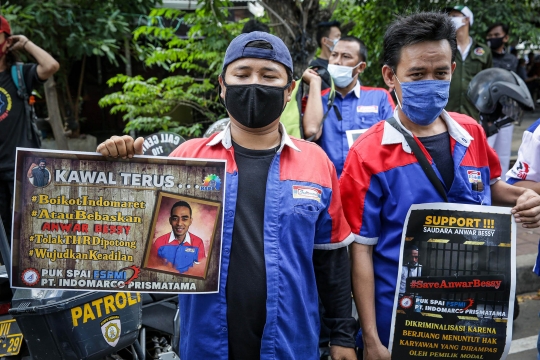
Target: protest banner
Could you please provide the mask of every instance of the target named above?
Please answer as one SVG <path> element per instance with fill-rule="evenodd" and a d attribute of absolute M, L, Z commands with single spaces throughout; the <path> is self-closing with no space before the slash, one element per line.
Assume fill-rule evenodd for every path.
<path fill-rule="evenodd" d="M 515 289 L 515 222 L 509 208 L 459 204 L 435 203 L 411 206 L 406 219 L 402 236 L 401 251 L 389 348 L 393 359 L 444 358 L 493 360 L 506 358 L 511 342 Z"/>
<path fill-rule="evenodd" d="M 48 151 L 18 148 L 17 153 L 12 252 L 12 287 L 23 288 L 184 293 L 210 293 L 218 291 L 225 187 L 225 161 L 141 156 L 130 159 L 114 159 L 91 153 Z"/>

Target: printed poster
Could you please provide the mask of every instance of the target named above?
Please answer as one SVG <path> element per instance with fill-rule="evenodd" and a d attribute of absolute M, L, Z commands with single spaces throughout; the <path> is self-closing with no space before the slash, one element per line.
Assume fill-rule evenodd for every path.
<path fill-rule="evenodd" d="M 393 359 L 445 358 L 494 360 L 506 358 L 510 347 L 514 307 L 515 279 L 516 224 L 509 208 L 457 204 L 436 203 L 430 204 L 413 205 L 407 215 L 403 233 L 392 326 L 389 348 Z"/>
<path fill-rule="evenodd" d="M 179 293 L 210 293 L 218 291 L 225 189 L 226 161 L 142 156 L 124 160 L 108 158 L 94 153 L 50 151 L 17 148 L 14 215 L 12 246 L 12 268 L 11 285 L 16 288 Z"/>

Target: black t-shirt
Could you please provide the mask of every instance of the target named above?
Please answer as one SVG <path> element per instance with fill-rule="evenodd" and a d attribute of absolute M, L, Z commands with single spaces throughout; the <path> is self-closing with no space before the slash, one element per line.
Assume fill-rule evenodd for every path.
<path fill-rule="evenodd" d="M 492 50 L 492 55 L 493 67 L 500 68 L 516 72 L 518 67 L 518 61 L 517 57 L 510 53 L 505 51 L 500 54 Z"/>
<path fill-rule="evenodd" d="M 450 147 L 450 139 L 448 131 L 437 135 L 423 137 L 419 137 L 419 139 L 433 159 L 433 160 L 443 179 L 447 189 L 450 189 L 454 179 L 454 163 Z"/>
<path fill-rule="evenodd" d="M 331 79 L 330 74 L 329 74 L 327 69 L 328 67 L 329 61 L 324 59 L 318 58 L 316 58 L 310 62 L 309 66 L 318 68 L 318 73 L 321 77 L 322 82 L 321 86 L 321 90 L 324 90 L 331 87 Z"/>
<path fill-rule="evenodd" d="M 11 75 L 11 68 L 7 68 L 6 70 L 0 73 L 0 171 L 5 170 L 13 170 L 15 161 L 15 153 L 16 147 L 38 147 L 35 139 L 28 139 L 27 135 L 31 130 L 25 116 L 24 101 L 17 93 L 17 89 Z M 23 70 L 24 78 L 28 93 L 38 84 L 41 82 L 37 75 L 37 64 L 23 64 Z"/>
<path fill-rule="evenodd" d="M 235 157 L 238 169 L 238 192 L 233 230 L 231 250 L 226 289 L 229 350 L 229 360 L 247 359 L 247 360 L 260 358 L 261 339 L 266 321 L 266 304 L 267 296 L 263 230 L 264 226 L 264 214 L 266 187 L 269 167 L 278 149 L 260 150 L 252 150 L 241 147 L 233 142 Z"/>
<path fill-rule="evenodd" d="M 316 67 L 320 67 L 327 68 L 329 63 L 330 62 L 326 59 L 324 59 L 317 57 L 310 62 L 309 66 Z"/>

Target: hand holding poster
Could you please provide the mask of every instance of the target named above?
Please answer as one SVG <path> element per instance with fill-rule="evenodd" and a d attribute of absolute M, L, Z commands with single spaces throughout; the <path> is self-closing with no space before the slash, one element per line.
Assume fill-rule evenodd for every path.
<path fill-rule="evenodd" d="M 171 158 L 137 157 L 128 160 L 112 159 L 89 153 L 43 151 L 32 149 L 18 149 L 17 154 L 13 237 L 12 242 L 12 287 L 28 288 L 187 293 L 205 293 L 218 291 L 223 215 L 225 161 L 213 161 Z"/>
<path fill-rule="evenodd" d="M 504 359 L 508 353 L 511 339 L 515 289 L 515 223 L 509 208 L 456 204 L 437 204 L 412 205 L 407 216 L 402 237 L 401 255 L 394 307 L 394 313 L 389 347 L 393 359 L 444 358 L 469 359 Z"/>

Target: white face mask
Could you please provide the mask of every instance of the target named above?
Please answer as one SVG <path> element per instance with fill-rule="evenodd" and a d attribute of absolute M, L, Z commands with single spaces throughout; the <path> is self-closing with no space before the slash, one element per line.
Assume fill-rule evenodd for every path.
<path fill-rule="evenodd" d="M 457 30 L 466 24 L 463 22 L 464 18 L 465 17 L 452 17 L 451 19 L 454 24 L 454 25 L 456 29 Z"/>
<path fill-rule="evenodd" d="M 344 88 L 348 86 L 353 80 L 352 71 L 361 64 L 364 62 L 359 62 L 356 66 L 352 67 L 340 65 L 329 64 L 327 69 L 337 87 Z"/>
<path fill-rule="evenodd" d="M 328 50 L 333 51 L 334 48 L 337 43 L 340 39 L 339 38 L 337 39 L 333 39 L 333 40 L 329 38 L 325 38 L 331 41 L 332 43 L 332 45 L 328 45 L 326 42 L 325 45 L 330 49 Z"/>

